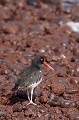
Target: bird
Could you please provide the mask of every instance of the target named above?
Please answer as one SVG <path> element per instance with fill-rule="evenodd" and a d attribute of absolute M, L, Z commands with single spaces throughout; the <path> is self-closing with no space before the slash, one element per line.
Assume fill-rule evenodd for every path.
<path fill-rule="evenodd" d="M 12 91 L 14 91 L 20 89 L 25 89 L 26 87 L 27 91 L 27 94 L 29 102 L 28 105 L 31 104 L 37 105 L 35 104 L 37 103 L 34 103 L 32 99 L 33 99 L 33 95 L 34 89 L 35 88 L 41 83 L 43 79 L 43 75 L 42 68 L 43 64 L 52 70 L 55 70 L 46 62 L 45 57 L 44 57 L 40 55 L 36 55 L 34 59 L 32 60 L 31 65 L 22 70 L 18 77 L 18 79 L 16 81 L 15 85 L 12 89 Z M 31 91 L 31 95 L 30 95 L 28 90 L 30 87 Z"/>

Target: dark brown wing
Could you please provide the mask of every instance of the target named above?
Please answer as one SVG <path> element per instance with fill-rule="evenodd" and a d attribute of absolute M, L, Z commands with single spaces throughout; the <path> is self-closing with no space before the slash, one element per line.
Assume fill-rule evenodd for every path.
<path fill-rule="evenodd" d="M 16 82 L 15 87 L 11 90 L 15 90 L 19 88 L 25 88 L 26 86 L 26 88 L 30 86 L 30 84 L 34 83 L 34 82 L 39 80 L 39 78 L 40 80 L 42 76 L 42 72 L 38 69 L 37 69 L 33 67 L 32 69 L 32 66 L 28 66 L 30 67 L 24 69 L 20 74 Z"/>
<path fill-rule="evenodd" d="M 29 76 L 29 73 L 33 73 L 32 72 L 31 66 L 28 67 L 22 70 L 18 77 L 18 79 L 16 81 L 15 85 L 12 89 L 12 91 L 13 91 L 19 88 L 20 85 L 24 83 L 25 79 L 26 81 Z"/>
<path fill-rule="evenodd" d="M 42 71 L 38 70 L 35 69 L 33 73 L 32 72 L 31 77 L 28 78 L 26 83 L 25 84 L 26 87 L 28 88 L 32 86 L 33 88 L 33 85 L 37 83 L 41 80 L 42 80 L 43 76 L 42 75 Z"/>

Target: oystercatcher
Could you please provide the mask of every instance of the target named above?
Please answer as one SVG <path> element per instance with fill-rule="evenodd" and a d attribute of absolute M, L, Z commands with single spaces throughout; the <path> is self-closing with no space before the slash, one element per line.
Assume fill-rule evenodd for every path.
<path fill-rule="evenodd" d="M 31 104 L 37 105 L 32 101 L 34 88 L 40 84 L 43 78 L 42 69 L 42 64 L 43 64 L 48 67 L 52 70 L 55 70 L 49 65 L 48 64 L 45 60 L 45 58 L 39 55 L 36 55 L 34 59 L 32 61 L 31 65 L 23 70 L 20 74 L 17 80 L 13 89 L 12 88 L 13 91 L 21 88 L 22 89 L 27 88 L 27 93 L 29 101 L 28 105 Z M 31 96 L 29 96 L 29 90 L 28 92 L 29 87 L 31 90 Z"/>

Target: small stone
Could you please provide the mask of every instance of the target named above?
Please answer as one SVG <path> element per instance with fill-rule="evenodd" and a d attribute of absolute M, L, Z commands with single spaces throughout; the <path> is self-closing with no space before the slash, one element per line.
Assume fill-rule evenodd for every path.
<path fill-rule="evenodd" d="M 60 58 L 57 56 L 53 56 L 52 59 L 54 61 L 58 61 Z"/>
<path fill-rule="evenodd" d="M 70 13 L 73 7 L 76 2 L 73 0 L 62 0 L 61 5 L 61 9 L 65 12 Z"/>
<path fill-rule="evenodd" d="M 29 107 L 28 110 L 26 110 L 24 115 L 27 116 L 31 116 L 36 117 L 36 114 L 35 107 Z"/>
<path fill-rule="evenodd" d="M 46 91 L 42 92 L 42 96 L 40 98 L 40 102 L 42 103 L 46 103 L 48 99 L 48 93 L 49 92 Z"/>
<path fill-rule="evenodd" d="M 0 111 L 0 118 L 2 116 L 6 116 L 6 112 Z"/>
<path fill-rule="evenodd" d="M 1 96 L 3 97 L 0 97 L 0 105 L 4 105 L 8 102 L 8 98 L 5 97 L 5 96 Z"/>
<path fill-rule="evenodd" d="M 78 38 L 76 40 L 79 44 L 79 38 Z"/>
<path fill-rule="evenodd" d="M 40 0 L 27 0 L 27 2 L 28 4 L 33 6 L 38 7 L 40 6 L 39 1 Z"/>
<path fill-rule="evenodd" d="M 25 58 L 21 58 L 20 61 L 24 64 L 26 64 L 26 59 Z"/>
<path fill-rule="evenodd" d="M 16 103 L 16 104 L 13 105 L 13 112 L 21 112 L 22 110 L 22 108 L 21 104 Z"/>
<path fill-rule="evenodd" d="M 72 77 L 70 80 L 71 84 L 79 84 L 79 78 L 77 77 Z"/>
<path fill-rule="evenodd" d="M 57 100 L 57 102 L 53 101 L 48 101 L 48 104 L 51 106 L 60 106 L 60 104 Z"/>
<path fill-rule="evenodd" d="M 51 94 L 49 99 L 51 100 L 55 100 L 56 102 L 57 98 L 56 95 L 52 93 L 53 94 Z"/>
<path fill-rule="evenodd" d="M 79 54 L 79 46 L 75 48 L 73 52 L 75 56 L 78 56 Z"/>
<path fill-rule="evenodd" d="M 78 109 L 74 108 L 70 108 L 67 112 L 67 117 L 68 115 L 69 120 L 79 120 L 79 113 Z"/>
<path fill-rule="evenodd" d="M 67 100 L 61 97 L 60 96 L 59 102 L 61 107 L 75 107 L 76 105 L 76 103 L 72 100 Z"/>
<path fill-rule="evenodd" d="M 43 53 L 45 52 L 45 49 L 41 49 L 40 52 Z"/>
<path fill-rule="evenodd" d="M 53 81 L 52 82 L 52 86 L 51 84 L 52 91 L 58 95 L 59 95 L 65 92 L 65 86 L 62 81 L 61 78 L 59 78 Z"/>
<path fill-rule="evenodd" d="M 5 0 L 0 0 L 0 3 L 1 5 L 5 5 L 7 1 Z"/>
<path fill-rule="evenodd" d="M 65 58 L 67 57 L 63 54 L 61 54 L 61 58 Z"/>
<path fill-rule="evenodd" d="M 76 70 L 77 70 L 78 73 L 79 71 L 79 67 L 78 66 Z"/>
<path fill-rule="evenodd" d="M 70 88 L 70 86 L 66 88 L 66 93 L 70 94 L 74 94 L 78 92 L 78 88 L 77 87 L 73 87 L 71 86 Z"/>
<path fill-rule="evenodd" d="M 75 62 L 75 58 L 71 58 L 71 62 Z"/>
<path fill-rule="evenodd" d="M 17 24 L 13 23 L 6 23 L 5 25 L 5 23 L 1 25 L 3 27 L 0 27 L 0 29 L 2 29 L 4 33 L 10 33 L 15 34 L 19 32 L 19 26 Z"/>

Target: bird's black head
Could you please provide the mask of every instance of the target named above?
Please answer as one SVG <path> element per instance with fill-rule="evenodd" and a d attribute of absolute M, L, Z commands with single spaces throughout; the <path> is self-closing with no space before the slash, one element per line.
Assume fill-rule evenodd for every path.
<path fill-rule="evenodd" d="M 52 70 L 55 70 L 46 62 L 45 57 L 39 56 L 41 55 L 36 55 L 36 56 L 32 61 L 32 66 L 37 67 L 35 68 L 41 69 L 42 65 L 43 64 Z"/>
<path fill-rule="evenodd" d="M 44 62 L 44 57 L 40 56 L 41 55 L 36 55 L 32 62 L 32 66 L 33 65 L 39 69 L 41 69 L 42 65 Z"/>

